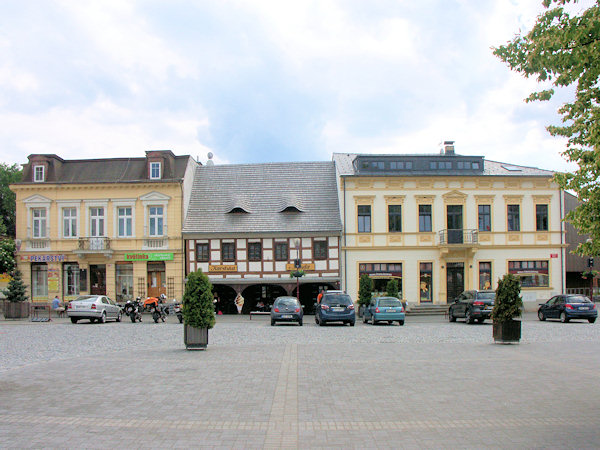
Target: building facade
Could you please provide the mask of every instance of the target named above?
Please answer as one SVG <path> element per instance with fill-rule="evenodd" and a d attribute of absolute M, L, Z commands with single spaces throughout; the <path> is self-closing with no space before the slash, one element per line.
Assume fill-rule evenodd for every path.
<path fill-rule="evenodd" d="M 341 226 L 334 164 L 330 162 L 309 162 L 238 165 L 208 166 L 197 167 L 189 210 L 183 230 L 186 248 L 186 273 L 200 269 L 208 275 L 214 287 L 217 310 L 225 313 L 235 313 L 234 298 L 240 293 L 245 299 L 243 312 L 253 311 L 262 302 L 267 306 L 277 297 L 283 295 L 299 296 L 306 312 L 311 312 L 319 290 L 340 288 L 340 248 Z M 300 277 L 291 277 L 299 268 L 305 274 Z"/>
<path fill-rule="evenodd" d="M 337 171 L 343 229 L 342 255 L 343 287 L 356 299 L 360 275 L 367 274 L 375 281 L 375 290 L 383 292 L 389 279 L 394 278 L 398 280 L 402 298 L 410 304 L 449 304 L 462 291 L 468 289 L 495 289 L 499 278 L 506 273 L 512 273 L 521 278 L 523 300 L 530 307 L 564 288 L 564 268 L 563 199 L 561 190 L 553 181 L 553 172 L 486 160 L 482 157 L 456 155 L 453 142 L 447 142 L 439 155 L 392 155 L 334 154 Z"/>
<path fill-rule="evenodd" d="M 35 302 L 47 302 L 56 295 L 65 300 L 71 300 L 82 294 L 105 294 L 121 303 L 135 297 L 157 296 L 164 293 L 170 298 L 181 298 L 183 292 L 184 256 L 181 229 L 192 186 L 194 169 L 198 164 L 189 156 L 177 156 L 167 151 L 147 151 L 145 158 L 120 158 L 85 160 L 64 160 L 56 155 L 30 155 L 28 163 L 23 166 L 23 180 L 10 186 L 16 195 L 17 230 L 16 234 L 18 266 L 29 289 L 28 295 Z"/>

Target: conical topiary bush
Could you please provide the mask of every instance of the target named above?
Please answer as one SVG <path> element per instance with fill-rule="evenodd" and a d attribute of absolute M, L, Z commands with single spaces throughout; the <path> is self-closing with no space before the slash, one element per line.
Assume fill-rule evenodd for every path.
<path fill-rule="evenodd" d="M 215 323 L 215 318 L 213 301 L 212 286 L 207 276 L 200 270 L 189 274 L 186 284 L 182 304 L 182 308 L 184 327 L 184 341 L 187 349 L 206 349 L 208 342 L 208 330 L 214 327 Z"/>

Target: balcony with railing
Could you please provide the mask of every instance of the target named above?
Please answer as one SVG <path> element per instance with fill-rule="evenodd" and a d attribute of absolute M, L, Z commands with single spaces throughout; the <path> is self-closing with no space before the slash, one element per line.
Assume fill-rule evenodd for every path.
<path fill-rule="evenodd" d="M 168 239 L 165 235 L 164 237 L 145 237 L 143 240 L 143 245 L 142 250 L 161 250 L 168 249 Z"/>
<path fill-rule="evenodd" d="M 439 231 L 439 244 L 443 246 L 472 246 L 478 244 L 478 230 L 474 229 L 446 229 Z"/>
<path fill-rule="evenodd" d="M 76 249 L 73 252 L 81 256 L 88 254 L 102 254 L 108 257 L 112 256 L 113 251 L 111 248 L 111 242 L 110 238 L 106 237 L 80 237 L 78 240 L 78 244 Z"/>
<path fill-rule="evenodd" d="M 50 245 L 50 238 L 30 238 L 25 241 L 26 242 L 25 249 L 28 251 L 45 251 L 50 250 L 51 246 Z"/>

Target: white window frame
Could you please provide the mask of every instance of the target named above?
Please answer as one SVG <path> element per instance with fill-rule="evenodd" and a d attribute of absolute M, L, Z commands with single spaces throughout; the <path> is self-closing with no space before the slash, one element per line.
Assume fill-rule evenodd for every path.
<path fill-rule="evenodd" d="M 40 195 L 36 194 L 24 200 L 23 201 L 27 210 L 27 235 L 26 233 L 28 239 L 33 239 L 33 209 L 46 209 L 46 238 L 48 238 L 51 234 L 51 230 L 49 218 L 50 216 L 50 208 L 52 201 L 49 199 Z M 19 230 L 17 230 L 17 235 L 19 235 Z"/>
<path fill-rule="evenodd" d="M 62 217 L 62 236 L 64 239 L 75 238 L 78 236 L 78 213 L 77 208 L 71 207 L 61 207 Z M 75 211 L 74 215 L 65 216 L 65 211 Z M 73 223 L 75 230 L 73 234 Z"/>
<path fill-rule="evenodd" d="M 147 207 L 148 213 L 148 237 L 161 237 L 165 236 L 165 215 L 166 209 L 164 205 L 150 205 Z M 156 224 L 153 225 L 153 220 L 161 220 L 161 233 L 158 233 L 156 229 L 159 226 Z M 161 214 L 152 214 L 152 208 L 161 208 Z"/>
<path fill-rule="evenodd" d="M 116 207 L 117 215 L 116 219 L 117 221 L 117 228 L 116 226 L 117 237 L 122 238 L 131 238 L 133 235 L 133 225 L 134 207 L 124 205 Z M 121 234 L 121 223 L 124 223 L 123 232 Z M 121 214 L 122 211 L 125 211 L 125 214 Z M 125 210 L 129 209 L 128 214 Z"/>
<path fill-rule="evenodd" d="M 144 210 L 144 237 L 158 237 L 160 236 L 150 236 L 149 232 L 150 230 L 150 216 L 149 218 L 150 207 L 155 207 L 159 206 L 163 208 L 163 233 L 161 237 L 168 237 L 168 205 L 171 197 L 161 193 L 154 191 L 139 197 L 139 199 L 142 203 Z"/>
<path fill-rule="evenodd" d="M 41 165 L 34 165 L 33 168 L 33 172 L 34 182 L 44 182 L 45 180 L 45 166 Z M 39 173 L 40 176 L 38 176 L 38 169 L 41 169 Z"/>
<path fill-rule="evenodd" d="M 162 166 L 161 162 L 150 162 L 149 174 L 151 179 L 155 180 L 156 179 L 161 179 L 162 171 Z M 157 171 L 157 175 L 154 174 L 155 169 Z"/>
<path fill-rule="evenodd" d="M 107 201 L 101 202 L 103 201 L 85 201 L 86 231 L 86 237 L 90 238 L 97 237 L 108 237 L 108 225 L 107 221 L 108 203 Z M 91 214 L 92 212 L 92 208 L 103 208 L 104 213 L 103 217 L 104 221 L 103 225 L 104 227 L 104 231 L 103 235 L 99 236 L 92 236 L 91 232 L 92 226 L 92 218 Z"/>
<path fill-rule="evenodd" d="M 43 207 L 36 208 L 32 208 L 31 211 L 32 217 L 31 215 L 32 229 L 32 237 L 35 239 L 44 239 L 48 237 L 48 209 Z M 40 231 L 39 235 L 36 235 L 36 223 L 40 223 Z M 43 212 L 43 216 L 36 218 L 35 213 L 38 212 Z"/>
<path fill-rule="evenodd" d="M 74 239 L 79 237 L 81 232 L 80 209 L 81 202 L 72 200 L 66 201 L 62 200 L 58 200 L 57 203 L 59 212 L 57 216 L 57 228 L 59 235 L 61 239 Z M 64 221 L 64 209 L 74 209 L 76 210 L 76 214 L 74 218 L 76 227 L 76 236 L 65 236 Z"/>

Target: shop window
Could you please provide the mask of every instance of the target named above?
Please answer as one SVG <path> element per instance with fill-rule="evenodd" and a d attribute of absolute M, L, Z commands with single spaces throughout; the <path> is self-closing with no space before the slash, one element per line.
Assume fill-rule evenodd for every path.
<path fill-rule="evenodd" d="M 402 232 L 402 218 L 401 209 L 402 209 L 401 205 L 388 205 L 388 220 L 389 232 Z"/>
<path fill-rule="evenodd" d="M 116 298 L 118 302 L 125 302 L 128 300 L 133 300 L 133 263 L 122 263 L 116 265 Z"/>
<path fill-rule="evenodd" d="M 548 204 L 537 204 L 536 207 L 536 231 L 548 231 Z"/>
<path fill-rule="evenodd" d="M 358 205 L 358 233 L 371 233 L 371 205 Z"/>
<path fill-rule="evenodd" d="M 133 220 L 132 207 L 117 207 L 118 225 L 118 237 L 132 237 L 133 233 Z"/>
<path fill-rule="evenodd" d="M 479 262 L 479 289 L 483 290 L 487 290 L 491 289 L 491 262 Z"/>
<path fill-rule="evenodd" d="M 432 232 L 432 205 L 419 205 L 419 232 Z"/>
<path fill-rule="evenodd" d="M 507 231 L 520 231 L 520 205 L 507 205 Z"/>
<path fill-rule="evenodd" d="M 366 273 L 373 281 L 373 288 L 374 295 L 386 295 L 387 289 L 387 283 L 394 278 L 398 284 L 398 292 L 399 298 L 403 298 L 402 291 L 402 263 L 359 263 L 359 277 Z"/>
<path fill-rule="evenodd" d="M 261 261 L 262 259 L 262 246 L 260 242 L 253 242 L 248 244 L 248 260 L 251 261 Z"/>
<path fill-rule="evenodd" d="M 163 207 L 161 206 L 150 206 L 149 209 L 149 236 L 163 236 L 163 222 L 164 224 Z"/>
<path fill-rule="evenodd" d="M 491 205 L 478 205 L 478 222 L 479 226 L 478 231 L 491 231 Z"/>
<path fill-rule="evenodd" d="M 509 273 L 510 273 L 518 277 L 523 288 L 549 287 L 549 267 L 548 260 L 539 260 L 537 261 L 509 261 Z"/>
<path fill-rule="evenodd" d="M 45 238 L 47 235 L 47 212 L 45 208 L 36 208 L 32 210 L 33 234 L 32 238 Z"/>
<path fill-rule="evenodd" d="M 222 242 L 222 248 L 221 252 L 222 254 L 222 258 L 221 258 L 223 262 L 233 262 L 236 260 L 235 255 L 235 243 L 228 243 L 224 242 L 223 244 Z"/>
<path fill-rule="evenodd" d="M 196 261 L 201 262 L 207 262 L 209 261 L 210 249 L 209 243 L 198 243 L 200 244 L 196 244 Z"/>
<path fill-rule="evenodd" d="M 79 265 L 76 263 L 65 263 L 63 266 L 63 296 L 78 296 L 80 293 L 80 274 Z"/>
<path fill-rule="evenodd" d="M 277 242 L 279 243 L 275 243 L 275 260 L 278 261 L 287 261 L 289 252 L 288 251 L 288 246 L 287 242 Z"/>
<path fill-rule="evenodd" d="M 47 264 L 43 263 L 32 263 L 31 270 L 31 287 L 32 295 L 33 299 L 39 298 L 48 299 L 48 269 Z"/>
<path fill-rule="evenodd" d="M 432 263 L 420 263 L 420 302 L 432 302 Z"/>
<path fill-rule="evenodd" d="M 313 258 L 316 260 L 323 260 L 327 258 L 328 249 L 327 248 L 327 241 L 321 240 L 315 240 L 313 243 Z"/>

